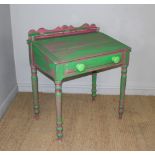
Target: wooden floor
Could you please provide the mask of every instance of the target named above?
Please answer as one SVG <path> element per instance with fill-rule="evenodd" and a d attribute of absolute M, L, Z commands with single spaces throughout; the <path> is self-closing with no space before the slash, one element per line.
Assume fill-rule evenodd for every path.
<path fill-rule="evenodd" d="M 32 98 L 31 93 L 19 93 L 16 97 L 5 115 L 0 122 L 0 150 L 155 150 L 155 97 L 133 96 L 126 96 L 126 103 L 125 112 L 122 120 L 118 120 L 118 104 L 119 96 L 104 96 L 98 95 L 95 102 L 92 103 L 90 95 L 79 95 L 67 94 L 63 95 L 63 107 L 64 129 L 64 138 L 63 143 L 59 144 L 56 140 L 55 129 L 55 101 L 54 94 L 46 94 L 40 93 L 41 118 L 38 120 L 33 119 L 32 110 Z"/>

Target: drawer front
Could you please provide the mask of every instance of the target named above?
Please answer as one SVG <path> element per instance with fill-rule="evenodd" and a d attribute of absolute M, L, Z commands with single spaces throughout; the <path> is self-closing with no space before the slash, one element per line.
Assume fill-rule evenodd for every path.
<path fill-rule="evenodd" d="M 91 71 L 100 69 L 105 67 L 114 66 L 120 64 L 122 61 L 122 53 L 119 53 L 115 54 L 107 55 L 91 58 L 83 60 L 75 61 L 76 62 L 71 62 L 67 64 L 64 65 L 64 76 L 67 77 L 71 75 L 75 75 L 82 74 L 87 72 L 91 72 Z"/>

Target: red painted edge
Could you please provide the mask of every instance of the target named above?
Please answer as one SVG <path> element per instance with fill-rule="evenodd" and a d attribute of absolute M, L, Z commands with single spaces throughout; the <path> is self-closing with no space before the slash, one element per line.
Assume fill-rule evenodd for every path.
<path fill-rule="evenodd" d="M 61 83 L 55 83 L 56 86 L 61 86 Z"/>
<path fill-rule="evenodd" d="M 64 25 L 61 27 L 56 27 L 55 29 L 49 30 L 44 28 L 40 28 L 37 30 L 32 29 L 27 33 L 30 34 L 36 33 L 35 39 L 41 39 L 50 38 L 63 36 L 70 35 L 82 34 L 87 33 L 96 32 L 100 29 L 94 24 L 90 24 L 90 25 L 86 23 L 81 26 L 79 27 L 73 27 L 71 24 L 70 26 Z"/>
<path fill-rule="evenodd" d="M 62 92 L 61 89 L 56 89 L 55 92 L 57 93 L 61 93 Z"/>
<path fill-rule="evenodd" d="M 68 74 L 72 74 L 76 72 L 73 70 L 66 70 L 64 74 L 67 75 Z"/>
<path fill-rule="evenodd" d="M 51 74 L 54 78 L 55 77 L 55 73 L 54 69 L 52 69 Z"/>

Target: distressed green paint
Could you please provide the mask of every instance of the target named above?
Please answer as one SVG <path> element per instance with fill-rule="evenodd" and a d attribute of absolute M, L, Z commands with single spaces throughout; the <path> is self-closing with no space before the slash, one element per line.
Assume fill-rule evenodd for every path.
<path fill-rule="evenodd" d="M 91 33 L 74 35 L 57 37 L 53 38 L 39 39 L 35 40 L 36 36 L 42 35 L 35 31 L 30 31 L 29 38 L 27 42 L 29 45 L 30 57 L 30 61 L 32 72 L 32 83 L 33 97 L 34 111 L 36 114 L 39 113 L 38 88 L 38 81 L 36 73 L 36 68 L 33 66 L 37 66 L 44 73 L 49 73 L 50 76 L 54 81 L 56 85 L 55 88 L 56 107 L 57 111 L 56 116 L 57 121 L 56 122 L 57 126 L 56 128 L 57 132 L 57 136 L 60 140 L 63 136 L 62 117 L 62 82 L 65 78 L 72 77 L 78 75 L 84 75 L 85 73 L 92 72 L 92 98 L 95 98 L 96 94 L 96 81 L 97 71 L 101 69 L 112 68 L 122 66 L 120 92 L 119 114 L 121 118 L 123 113 L 124 107 L 124 103 L 125 91 L 127 75 L 127 67 L 129 63 L 129 59 L 131 48 L 122 43 L 115 39 L 103 33 L 99 32 L 95 32 Z M 34 55 L 34 61 L 32 56 L 32 55 Z"/>
<path fill-rule="evenodd" d="M 39 109 L 39 104 L 38 89 L 38 79 L 36 73 L 37 75 L 36 70 L 35 68 L 32 68 L 32 75 L 31 80 L 32 78 L 32 84 L 33 98 L 33 104 L 34 114 L 39 114 L 40 108 Z"/>
<path fill-rule="evenodd" d="M 122 118 L 122 115 L 124 111 L 124 107 L 125 93 L 126 84 L 127 74 L 127 65 L 124 65 L 123 67 L 122 65 L 121 76 L 120 91 L 120 96 L 119 111 L 119 118 Z"/>
<path fill-rule="evenodd" d="M 57 127 L 56 126 L 57 133 L 57 137 L 61 138 L 63 135 L 62 131 L 63 131 L 62 122 L 63 124 L 62 117 L 62 94 L 61 96 L 62 92 L 61 93 L 62 86 L 62 82 L 60 81 L 56 81 L 55 84 L 55 90 L 56 102 L 56 106 L 57 110 L 56 117 L 57 123 L 56 121 Z M 60 130 L 58 129 L 62 128 L 62 130 Z"/>
<path fill-rule="evenodd" d="M 56 127 L 57 131 L 62 131 L 64 129 L 61 127 L 57 127 L 57 129 Z"/>
<path fill-rule="evenodd" d="M 101 32 L 95 32 L 97 33 L 92 33 L 80 35 L 71 36 L 54 38 L 45 39 L 37 40 L 32 41 L 32 46 L 35 57 L 35 62 L 43 71 L 50 72 L 53 70 L 55 74 L 55 76 L 50 74 L 55 81 L 62 81 L 64 78 L 72 76 L 72 75 L 65 75 L 65 72 L 69 70 L 73 70 L 74 74 L 73 75 L 77 75 L 86 73 L 91 69 L 96 69 L 96 70 L 104 65 L 110 65 L 114 64 L 113 59 L 115 57 L 119 57 L 120 61 L 122 60 L 122 54 L 123 53 L 119 52 L 115 54 L 107 54 L 114 52 L 118 50 L 124 50 L 130 51 L 129 47 L 114 39 Z M 82 67 L 83 65 L 83 69 L 79 71 L 77 68 L 78 63 L 79 65 L 80 63 Z M 65 61 L 67 61 L 65 63 L 61 64 L 58 63 Z M 46 61 L 45 57 L 48 57 L 48 62 Z M 85 61 L 85 57 L 90 57 L 88 58 Z M 101 55 L 99 56 L 95 56 L 99 54 Z M 102 54 L 106 54 L 106 56 L 104 55 Z M 126 59 L 127 63 L 128 59 Z M 125 52 L 128 53 L 130 52 Z"/>
<path fill-rule="evenodd" d="M 61 117 L 57 117 L 57 124 L 62 124 L 63 122 L 63 118 Z"/>
<path fill-rule="evenodd" d="M 83 74 L 89 72 L 87 71 L 94 69 L 92 70 L 97 70 L 97 69 L 102 67 L 103 65 L 107 66 L 112 65 L 114 65 L 112 58 L 115 57 L 115 56 L 120 58 L 120 62 L 122 59 L 122 53 L 118 52 L 120 53 L 114 54 L 112 54 L 104 56 L 90 58 L 86 60 L 75 61 L 68 63 L 64 65 L 64 72 L 68 70 L 73 70 L 75 71 L 74 74 L 70 75 L 66 75 L 65 77 L 70 77 L 70 76 Z M 85 66 L 85 70 L 80 72 L 78 71 L 76 67 L 77 65 L 78 64 L 84 64 Z"/>
<path fill-rule="evenodd" d="M 47 55 L 45 55 L 36 48 L 32 48 L 35 49 L 33 51 L 35 56 L 34 60 L 37 65 L 44 71 L 48 71 L 54 67 L 52 66 L 50 62 L 50 64 L 47 62 L 45 56 Z"/>
<path fill-rule="evenodd" d="M 33 107 L 34 113 L 35 115 L 39 114 L 40 110 L 39 103 L 38 88 L 38 83 L 37 70 L 35 66 L 34 67 L 35 63 L 34 58 L 34 54 L 32 48 L 33 50 L 32 45 L 32 41 L 30 41 L 29 43 L 28 41 L 29 49 L 29 56 L 31 68 L 31 79 L 32 85 L 33 101 Z"/>
<path fill-rule="evenodd" d="M 125 64 L 128 65 L 129 63 L 130 54 L 131 48 L 130 51 L 126 52 L 125 53 Z"/>
<path fill-rule="evenodd" d="M 64 78 L 64 65 L 60 64 L 61 65 L 56 65 L 55 76 L 55 81 L 62 81 Z"/>
<path fill-rule="evenodd" d="M 56 96 L 61 96 L 61 93 L 56 93 Z"/>
<path fill-rule="evenodd" d="M 57 85 L 56 83 L 56 89 L 60 89 L 61 91 L 62 87 L 61 85 Z"/>
<path fill-rule="evenodd" d="M 62 138 L 63 136 L 63 134 L 62 133 L 58 133 L 57 136 L 58 138 Z"/>
<path fill-rule="evenodd" d="M 110 52 L 113 51 L 120 49 L 129 49 L 129 47 L 114 39 L 110 37 L 105 34 L 100 32 L 95 32 L 97 33 L 93 33 L 81 35 L 71 36 L 65 37 L 53 38 L 42 40 L 35 41 L 33 44 L 35 48 L 36 47 L 37 47 L 43 50 L 45 54 L 46 54 L 56 63 L 60 61 L 68 61 L 68 62 L 74 59 L 74 60 L 79 58 L 89 56 L 93 56 L 97 54 Z M 60 44 L 60 42 L 62 43 L 64 44 Z"/>
<path fill-rule="evenodd" d="M 94 100 L 96 96 L 96 84 L 97 74 L 98 73 L 94 72 L 92 74 L 92 99 Z"/>
<path fill-rule="evenodd" d="M 63 124 L 63 120 L 59 121 L 61 120 L 58 121 L 58 119 L 56 123 L 59 124 Z"/>

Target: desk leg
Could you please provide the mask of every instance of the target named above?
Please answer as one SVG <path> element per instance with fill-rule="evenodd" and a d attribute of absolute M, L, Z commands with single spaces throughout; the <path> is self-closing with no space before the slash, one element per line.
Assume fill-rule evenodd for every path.
<path fill-rule="evenodd" d="M 31 69 L 31 73 L 32 77 L 31 75 L 32 84 L 33 98 L 33 103 L 34 115 L 36 116 L 34 116 L 37 120 L 39 117 L 39 111 L 40 113 L 39 105 L 38 90 L 38 82 L 37 71 L 36 67 L 32 66 Z"/>
<path fill-rule="evenodd" d="M 121 78 L 120 91 L 120 95 L 119 110 L 119 117 L 121 120 L 124 111 L 124 107 L 125 93 L 126 84 L 127 74 L 127 65 L 123 65 L 125 66 L 122 66 L 121 74 Z"/>
<path fill-rule="evenodd" d="M 62 86 L 61 82 L 56 82 L 55 84 L 55 88 L 56 102 L 56 118 L 57 122 L 56 120 L 57 128 L 56 126 L 57 134 L 58 141 L 61 141 L 63 136 L 63 131 L 62 122 L 63 124 L 62 117 Z"/>
<path fill-rule="evenodd" d="M 92 99 L 94 102 L 96 95 L 96 85 L 97 73 L 96 72 L 92 72 Z"/>

